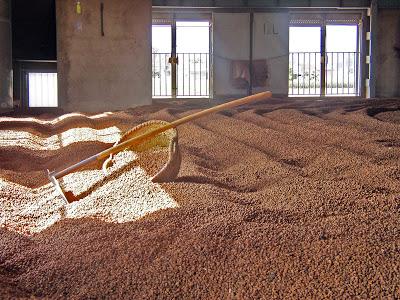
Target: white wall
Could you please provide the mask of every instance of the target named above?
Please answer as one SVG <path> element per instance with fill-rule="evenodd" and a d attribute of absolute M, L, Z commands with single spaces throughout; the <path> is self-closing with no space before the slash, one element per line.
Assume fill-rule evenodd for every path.
<path fill-rule="evenodd" d="M 214 61 L 214 95 L 246 95 L 248 90 L 241 90 L 233 88 L 230 80 L 231 78 L 231 60 L 248 60 L 250 55 L 249 51 L 250 35 L 250 13 L 215 13 L 213 16 L 213 39 Z"/>
<path fill-rule="evenodd" d="M 233 88 L 230 80 L 231 76 L 231 60 L 248 60 L 250 55 L 250 13 L 215 13 L 213 16 L 213 38 L 214 60 L 214 93 L 216 96 L 233 95 L 244 95 L 248 93 L 246 89 L 237 89 Z M 289 38 L 289 13 L 254 13 L 254 20 L 253 59 L 267 59 L 268 73 L 267 86 L 262 88 L 253 89 L 254 92 L 265 90 L 271 90 L 274 94 L 287 95 L 288 91 L 288 68 Z"/>
<path fill-rule="evenodd" d="M 253 59 L 267 59 L 268 73 L 267 86 L 263 88 L 252 89 L 255 92 L 268 89 L 275 94 L 287 95 L 288 91 L 289 40 L 289 13 L 256 13 L 254 16 L 254 46 Z"/>

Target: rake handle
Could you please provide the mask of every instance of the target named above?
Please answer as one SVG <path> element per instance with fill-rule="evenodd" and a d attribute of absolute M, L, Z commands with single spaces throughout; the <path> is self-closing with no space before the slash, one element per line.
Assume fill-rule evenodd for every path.
<path fill-rule="evenodd" d="M 216 106 L 187 116 L 174 121 L 169 124 L 130 139 L 122 143 L 105 150 L 92 156 L 58 172 L 51 172 L 49 175 L 58 179 L 80 169 L 84 166 L 95 161 L 100 161 L 112 154 L 118 153 L 129 146 L 133 146 L 138 145 L 144 141 L 153 137 L 165 131 L 207 115 L 238 106 L 267 99 L 272 97 L 272 93 L 268 91 L 264 92 L 242 98 L 225 103 Z"/>

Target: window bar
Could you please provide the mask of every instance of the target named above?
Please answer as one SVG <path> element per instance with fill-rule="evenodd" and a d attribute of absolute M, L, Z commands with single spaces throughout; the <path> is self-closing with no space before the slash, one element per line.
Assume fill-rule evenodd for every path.
<path fill-rule="evenodd" d="M 42 99 L 41 104 L 42 106 L 46 106 L 47 104 L 47 96 L 46 89 L 44 89 L 44 85 L 43 82 L 46 82 L 47 84 L 47 78 L 46 74 L 42 73 L 41 74 L 41 79 L 40 84 L 42 92 Z"/>
<path fill-rule="evenodd" d="M 40 74 L 40 79 L 39 78 L 39 76 L 35 75 L 37 76 L 39 80 L 37 80 L 35 82 L 38 88 L 37 90 L 39 91 L 38 96 L 38 100 L 40 101 L 38 101 L 40 106 L 43 106 L 42 99 L 43 101 L 42 92 L 42 85 L 40 83 L 42 79 L 42 74 Z"/>
<path fill-rule="evenodd" d="M 209 96 L 209 83 L 210 85 L 209 78 L 209 66 L 208 68 L 209 60 L 209 54 L 206 54 L 206 95 Z"/>
<path fill-rule="evenodd" d="M 344 66 L 344 60 L 345 54 L 343 51 L 342 56 L 342 94 L 345 94 L 344 89 L 345 88 L 344 85 L 344 79 L 345 75 Z"/>
<path fill-rule="evenodd" d="M 36 95 L 35 87 L 36 89 L 36 86 L 34 84 L 34 77 L 29 76 L 29 73 L 27 73 L 26 76 L 26 86 L 28 102 L 28 106 L 33 106 L 32 100 L 30 96 L 32 92 L 33 95 L 34 90 Z"/>
<path fill-rule="evenodd" d="M 353 55 L 353 68 L 354 72 L 353 79 L 354 82 L 353 87 L 354 94 L 358 93 L 356 91 L 356 73 L 357 75 L 356 65 L 355 52 Z"/>
<path fill-rule="evenodd" d="M 46 92 L 47 92 L 47 105 L 50 105 L 51 104 L 50 99 L 51 92 L 50 81 L 50 77 L 48 72 L 46 75 L 46 82 L 48 87 L 49 87 Z"/>
<path fill-rule="evenodd" d="M 308 75 L 309 91 L 309 96 L 311 93 L 311 81 L 310 83 L 311 77 L 311 53 L 308 53 Z"/>
<path fill-rule="evenodd" d="M 182 58 L 182 96 L 186 95 L 185 94 L 185 62 L 184 57 L 185 59 L 185 54 L 183 53 L 181 54 Z"/>
<path fill-rule="evenodd" d="M 297 75 L 297 85 L 298 93 L 297 93 L 299 96 L 300 92 L 300 88 L 299 90 L 300 85 L 299 72 L 299 53 L 297 53 L 297 73 L 296 71 Z"/>
<path fill-rule="evenodd" d="M 290 53 L 289 56 L 289 62 L 292 75 L 291 78 L 291 94 L 293 94 L 293 53 Z M 290 92 L 290 89 L 289 90 Z"/>
<path fill-rule="evenodd" d="M 201 85 L 202 81 L 202 72 L 201 74 L 202 67 L 201 62 L 202 64 L 202 55 L 203 54 L 199 53 L 200 59 L 200 73 L 198 74 L 200 74 L 199 78 L 200 76 L 199 80 L 200 84 L 199 89 L 199 94 L 201 97 L 202 93 L 202 89 Z"/>
<path fill-rule="evenodd" d="M 38 92 L 37 104 L 38 102 L 41 107 L 42 105 L 42 91 L 40 83 L 40 79 L 41 80 L 39 76 L 38 75 L 34 77 L 37 77 L 36 81 L 35 79 L 36 88 Z"/>
<path fill-rule="evenodd" d="M 316 59 L 317 55 L 314 51 L 314 94 L 317 94 L 317 61 Z"/>
<path fill-rule="evenodd" d="M 40 105 L 42 106 L 44 105 L 43 101 L 44 99 L 44 95 L 43 84 L 41 84 L 43 81 L 43 73 L 41 73 L 40 76 L 40 80 L 41 81 L 37 82 L 40 88 Z"/>
<path fill-rule="evenodd" d="M 292 93 L 294 96 L 295 92 L 295 80 L 294 76 L 295 72 L 294 65 L 294 59 L 295 53 L 293 53 L 292 56 Z"/>
<path fill-rule="evenodd" d="M 356 96 L 360 95 L 359 94 L 359 76 L 358 78 L 359 74 L 359 54 L 358 50 L 355 54 L 355 65 L 356 63 L 355 76 L 356 77 L 355 90 Z"/>
<path fill-rule="evenodd" d="M 42 79 L 41 80 L 42 96 L 43 100 L 42 105 L 47 106 L 48 100 L 48 94 L 47 89 L 44 88 L 44 84 L 43 83 L 47 84 L 47 74 L 43 73 L 41 75 Z"/>
<path fill-rule="evenodd" d="M 188 92 L 190 95 L 191 91 L 191 68 L 190 55 L 191 57 L 190 53 L 188 54 L 189 58 L 188 62 L 189 68 L 189 90 Z"/>
<path fill-rule="evenodd" d="M 47 107 L 50 103 L 49 102 L 49 89 L 47 88 L 48 89 L 44 89 L 44 97 L 43 97 L 45 100 L 45 104 Z M 49 85 L 48 86 L 49 80 L 48 73 L 42 75 L 45 77 L 45 82 L 48 87 Z"/>
<path fill-rule="evenodd" d="M 339 93 L 339 52 L 336 52 L 336 59 L 337 59 L 336 63 L 337 67 L 336 72 L 337 77 L 336 84 L 337 93 L 335 94 L 338 95 Z"/>
<path fill-rule="evenodd" d="M 330 62 L 329 58 L 329 54 L 327 53 L 325 53 L 325 55 L 324 59 L 326 59 L 325 64 L 325 85 L 322 84 L 322 80 L 320 84 L 321 88 L 321 92 L 323 88 L 326 94 L 328 94 L 328 80 L 329 82 L 328 73 L 328 65 Z M 322 73 L 322 69 L 321 68 L 320 73 Z M 321 75 L 322 77 L 322 74 Z"/>
<path fill-rule="evenodd" d="M 155 69 L 155 74 L 158 74 L 158 64 L 157 60 L 158 58 L 158 54 L 155 54 L 155 63 L 154 61 Z M 159 83 L 158 80 L 158 76 L 155 76 L 155 95 L 157 95 L 158 91 L 158 87 Z"/>
<path fill-rule="evenodd" d="M 306 76 L 305 77 L 306 73 L 305 75 L 306 71 L 306 55 L 307 54 L 303 53 L 303 96 L 306 92 L 306 82 L 305 84 Z"/>
<path fill-rule="evenodd" d="M 168 88 L 167 77 L 168 77 L 167 74 L 167 63 L 166 58 L 167 60 L 167 54 L 165 54 L 164 57 L 164 73 L 165 89 L 165 96 L 168 96 L 169 92 Z"/>
<path fill-rule="evenodd" d="M 43 93 L 43 101 L 44 101 L 43 105 L 47 106 L 49 105 L 48 96 L 48 89 L 44 88 L 44 86 L 42 83 Z M 42 74 L 43 78 L 43 82 L 45 83 L 46 86 L 48 83 L 48 75 L 45 73 Z"/>
<path fill-rule="evenodd" d="M 158 73 L 158 61 L 157 63 L 158 56 L 159 55 L 155 54 L 155 59 L 154 63 L 155 73 L 157 75 Z M 158 82 L 158 76 L 156 76 L 155 77 L 155 95 L 157 95 L 158 87 L 159 83 Z"/>
<path fill-rule="evenodd" d="M 333 73 L 334 75 L 333 68 L 333 61 L 334 63 L 333 56 L 334 58 L 333 53 L 332 51 L 331 55 L 332 53 L 331 57 L 332 55 L 331 60 L 332 60 L 331 67 L 331 96 L 333 93 Z"/>
<path fill-rule="evenodd" d="M 45 89 L 46 93 L 46 104 L 48 107 L 51 103 L 50 102 L 50 86 L 49 81 L 50 83 L 49 74 L 50 73 L 46 73 L 45 75 L 46 79 L 46 83 L 49 88 Z"/>
<path fill-rule="evenodd" d="M 179 72 L 180 70 L 178 62 L 177 61 L 176 68 L 176 96 L 179 96 Z M 176 59 L 178 59 L 178 52 L 176 55 Z"/>
<path fill-rule="evenodd" d="M 207 83 L 206 76 L 207 73 L 205 71 L 205 77 L 204 75 L 205 83 L 206 84 Z M 206 94 L 206 89 L 204 92 L 204 96 L 206 96 L 207 92 Z M 203 69 L 205 67 L 206 70 L 206 67 L 207 66 L 203 66 Z M 208 57 L 206 56 L 208 55 L 204 54 L 205 57 Z"/>
<path fill-rule="evenodd" d="M 43 100 L 42 105 L 47 106 L 48 104 L 48 90 L 44 86 L 48 84 L 48 80 L 46 72 L 41 74 L 42 78 L 42 82 L 40 83 L 44 83 L 46 84 L 41 84 L 42 90 L 42 96 Z"/>
<path fill-rule="evenodd" d="M 349 73 L 350 69 L 350 53 L 348 53 L 348 93 L 350 93 L 350 78 L 349 80 L 350 76 L 350 71 Z"/>
<path fill-rule="evenodd" d="M 291 72 L 292 68 L 291 69 L 292 65 L 292 53 L 289 53 L 289 58 L 288 56 L 289 61 L 288 72 L 289 75 L 288 82 L 289 80 L 288 85 L 288 94 L 291 95 L 293 93 L 292 90 L 293 87 L 292 84 Z"/>
<path fill-rule="evenodd" d="M 336 94 L 339 95 L 339 78 L 340 80 L 339 73 L 339 64 L 340 66 L 339 61 L 340 63 L 339 58 L 339 56 L 340 52 L 337 52 L 336 55 L 336 64 L 337 68 L 336 73 L 337 71 L 336 77 L 337 79 Z"/>
<path fill-rule="evenodd" d="M 39 77 L 37 76 L 32 76 L 35 77 L 35 81 L 34 79 L 35 84 L 36 98 L 34 97 L 34 101 L 35 99 L 36 101 L 33 102 L 34 105 L 35 102 L 39 104 L 36 105 L 40 105 L 39 99 L 41 99 L 41 94 L 40 96 L 41 91 L 40 89 L 40 85 L 38 85 Z"/>
<path fill-rule="evenodd" d="M 164 59 L 165 65 L 164 64 L 165 81 L 166 82 L 165 89 L 165 95 L 168 96 L 170 95 L 168 80 L 169 78 L 168 74 L 169 66 L 170 65 L 169 62 L 168 55 L 166 54 Z M 172 93 L 172 88 L 171 90 L 171 95 Z"/>
<path fill-rule="evenodd" d="M 46 101 L 45 96 L 45 91 L 43 87 L 44 85 L 42 84 L 44 80 L 45 80 L 44 75 L 43 73 L 40 73 L 40 79 L 38 83 L 40 88 L 41 93 L 40 102 L 41 106 L 44 106 L 46 102 L 44 101 Z"/>
<path fill-rule="evenodd" d="M 153 95 L 155 95 L 155 55 L 153 52 L 152 57 L 152 83 Z"/>
<path fill-rule="evenodd" d="M 207 73 L 205 71 L 205 75 L 203 80 L 205 80 L 205 85 L 207 83 L 206 76 Z M 206 96 L 206 91 L 206 90 L 202 92 L 204 92 L 203 96 Z M 206 71 L 206 66 L 203 66 L 203 70 L 205 68 Z M 204 54 L 205 57 L 208 55 Z"/>
<path fill-rule="evenodd" d="M 294 86 L 295 81 L 294 77 L 295 71 L 294 67 L 295 61 L 294 63 L 295 53 L 293 53 L 292 56 L 292 93 L 294 96 L 295 92 L 295 84 Z"/>
<path fill-rule="evenodd" d="M 159 77 L 160 75 L 159 82 L 159 88 L 160 86 L 159 92 L 159 96 L 161 96 L 162 92 L 162 80 L 161 75 L 162 77 L 161 68 L 161 54 L 158 55 L 159 59 Z"/>
<path fill-rule="evenodd" d="M 200 52 L 200 97 L 202 94 L 202 71 L 201 73 L 202 69 L 202 55 Z"/>
<path fill-rule="evenodd" d="M 196 53 L 194 53 L 194 90 L 193 95 L 196 95 L 196 87 L 197 85 L 196 78 L 197 80 L 196 75 Z"/>

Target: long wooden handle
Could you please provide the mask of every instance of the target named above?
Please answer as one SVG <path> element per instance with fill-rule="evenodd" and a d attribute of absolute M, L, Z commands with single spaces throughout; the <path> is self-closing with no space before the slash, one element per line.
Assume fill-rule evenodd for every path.
<path fill-rule="evenodd" d="M 265 100 L 272 97 L 272 93 L 268 91 L 249 96 L 236 100 L 218 105 L 214 107 L 192 114 L 174 121 L 164 126 L 138 136 L 132 138 L 122 143 L 112 147 L 90 157 L 67 168 L 59 172 L 51 172 L 49 175 L 56 178 L 60 178 L 75 171 L 92 162 L 98 160 L 102 160 L 112 154 L 118 153 L 128 147 L 138 145 L 144 141 L 149 139 L 165 131 L 183 124 L 189 122 L 207 115 L 238 106 L 254 102 Z"/>

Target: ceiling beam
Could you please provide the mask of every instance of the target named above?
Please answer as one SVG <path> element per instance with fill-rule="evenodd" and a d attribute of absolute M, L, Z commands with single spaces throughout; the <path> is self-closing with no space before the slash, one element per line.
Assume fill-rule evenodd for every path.
<path fill-rule="evenodd" d="M 279 8 L 295 8 L 310 7 L 314 8 L 341 7 L 345 8 L 368 7 L 370 6 L 371 0 L 350 0 L 346 1 L 340 0 L 153 0 L 153 6 L 158 7 L 166 6 L 171 7 L 189 7 L 208 8 L 206 7 L 215 8 L 272 8 L 270 7 Z M 400 7 L 400 1 L 387 1 L 378 1 L 385 4 L 389 3 L 393 7 L 396 3 Z"/>

